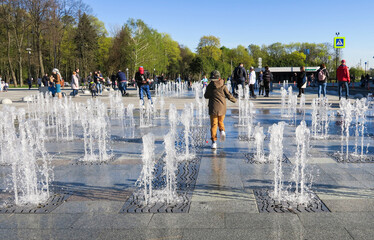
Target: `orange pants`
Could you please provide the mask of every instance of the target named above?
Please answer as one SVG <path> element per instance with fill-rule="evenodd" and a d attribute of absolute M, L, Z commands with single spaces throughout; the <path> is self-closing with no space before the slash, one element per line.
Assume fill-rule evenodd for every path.
<path fill-rule="evenodd" d="M 211 140 L 215 142 L 217 141 L 217 128 L 218 126 L 220 131 L 225 131 L 224 123 L 225 115 L 221 116 L 212 116 L 211 114 L 210 118 L 211 126 Z"/>

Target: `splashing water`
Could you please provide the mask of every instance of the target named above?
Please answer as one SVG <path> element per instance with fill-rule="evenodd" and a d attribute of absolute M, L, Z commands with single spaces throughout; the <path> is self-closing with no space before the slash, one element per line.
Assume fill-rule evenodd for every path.
<path fill-rule="evenodd" d="M 34 124 L 31 118 L 27 119 L 24 109 L 7 108 L 2 112 L 5 122 L 1 123 L 1 127 L 4 131 L 1 136 L 7 139 L 0 139 L 1 145 L 1 154 L 6 156 L 7 160 L 7 164 L 11 165 L 12 172 L 8 191 L 14 194 L 14 200 L 16 205 L 23 205 L 30 204 L 34 205 L 46 202 L 50 195 L 49 183 L 53 178 L 53 170 L 50 164 L 50 158 L 46 150 L 44 141 L 46 132 L 44 123 L 39 121 Z M 16 121 L 18 124 L 18 130 L 15 126 Z"/>
<path fill-rule="evenodd" d="M 265 135 L 263 131 L 263 127 L 260 126 L 260 123 L 258 123 L 258 124 L 255 128 L 254 133 L 255 145 L 256 147 L 255 160 L 259 162 L 264 162 L 266 161 L 264 151 L 264 145 Z"/>
<path fill-rule="evenodd" d="M 340 104 L 340 112 L 342 116 L 343 121 L 341 125 L 341 154 L 345 153 L 344 152 L 344 144 L 346 147 L 346 159 L 349 159 L 349 144 L 350 130 L 350 126 L 353 119 L 352 116 L 353 110 L 354 110 L 352 105 L 350 101 L 345 99 L 341 99 Z M 344 138 L 345 140 L 345 145 L 344 142 Z"/>
<path fill-rule="evenodd" d="M 274 180 L 274 190 L 272 194 L 274 199 L 279 200 L 283 198 L 282 190 L 283 188 L 283 175 L 282 171 L 283 149 L 283 135 L 285 123 L 284 122 L 280 122 L 277 124 L 272 125 L 269 129 L 270 137 L 269 150 L 270 148 L 269 161 L 273 162 Z"/>
<path fill-rule="evenodd" d="M 297 146 L 295 166 L 293 172 L 293 178 L 295 187 L 295 191 L 293 196 L 289 199 L 293 202 L 302 203 L 306 203 L 310 201 L 310 194 L 305 190 L 307 189 L 306 182 L 306 172 L 305 172 L 308 153 L 310 148 L 310 131 L 307 127 L 305 121 L 302 121 L 300 125 L 296 129 L 296 142 Z"/>
<path fill-rule="evenodd" d="M 153 201 L 153 185 L 155 165 L 155 161 L 154 154 L 155 146 L 154 142 L 155 142 L 153 134 L 148 134 L 143 136 L 143 146 L 142 159 L 143 167 L 140 175 L 136 183 L 139 187 L 144 187 L 143 192 L 144 196 L 145 204 L 147 204 Z"/>
<path fill-rule="evenodd" d="M 330 107 L 331 105 L 329 103 L 328 98 L 314 98 L 312 102 L 312 132 L 313 138 L 320 139 L 324 139 L 328 138 L 328 134 L 330 119 Z"/>

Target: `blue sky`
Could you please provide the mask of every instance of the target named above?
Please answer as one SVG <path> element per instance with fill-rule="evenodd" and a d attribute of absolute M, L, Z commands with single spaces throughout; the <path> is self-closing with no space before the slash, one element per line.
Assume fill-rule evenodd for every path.
<path fill-rule="evenodd" d="M 232 1 L 214 0 L 191 0 L 187 1 L 173 0 L 144 1 L 98 0 L 83 0 L 92 7 L 94 15 L 104 22 L 108 31 L 121 26 L 130 18 L 139 18 L 160 32 L 169 33 L 173 39 L 194 51 L 202 35 L 213 35 L 221 38 L 221 45 L 229 47 L 235 47 L 240 44 L 246 46 L 250 44 L 270 44 L 276 42 L 288 43 L 293 42 L 313 42 L 317 43 L 332 42 L 336 32 L 340 32 L 342 36 L 346 37 L 346 47 L 343 51 L 343 55 L 349 66 L 358 65 L 361 59 L 363 68 L 365 61 L 369 61 L 369 65 L 374 68 L 374 0 L 361 0 L 355 1 L 341 0 L 337 1 L 327 0 L 322 1 L 318 0 L 313 1 L 297 0 L 270 0 L 264 1 L 242 0 Z"/>

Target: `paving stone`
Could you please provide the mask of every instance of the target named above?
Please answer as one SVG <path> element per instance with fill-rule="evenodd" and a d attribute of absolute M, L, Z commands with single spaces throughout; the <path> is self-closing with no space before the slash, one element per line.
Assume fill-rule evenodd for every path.
<path fill-rule="evenodd" d="M 82 216 L 79 214 L 15 214 L 11 215 L 0 215 L 0 229 L 24 229 L 22 228 L 29 229 L 64 229 L 69 228 Z"/>
<path fill-rule="evenodd" d="M 287 239 L 294 240 L 299 239 L 300 233 L 299 234 L 300 229 L 280 228 L 273 229 L 271 228 L 247 229 L 183 229 L 183 239 L 193 240 L 197 239 L 212 240 L 221 240 L 233 239 L 237 240 L 260 239 Z"/>
<path fill-rule="evenodd" d="M 68 201 L 62 204 L 62 205 L 52 212 L 52 214 L 67 213 L 118 213 L 123 205 L 123 202 L 115 201 Z"/>
<path fill-rule="evenodd" d="M 330 210 L 330 211 L 335 212 L 374 212 L 374 199 L 328 199 L 323 201 Z"/>
<path fill-rule="evenodd" d="M 276 227 L 285 228 L 289 228 L 290 226 L 299 228 L 303 227 L 297 215 L 295 214 L 262 214 L 252 213 L 248 214 L 242 213 L 225 213 L 225 220 L 226 228 L 241 229 L 253 229 L 269 227 L 269 228 Z"/>
<path fill-rule="evenodd" d="M 148 228 L 222 228 L 225 226 L 224 221 L 224 214 L 220 213 L 192 213 L 188 214 L 154 214 L 154 215 L 149 224 Z"/>
<path fill-rule="evenodd" d="M 129 229 L 125 230 L 113 229 L 101 231 L 98 235 L 99 235 L 99 239 L 106 240 L 117 240 L 117 239 L 136 240 L 179 240 L 183 238 L 183 233 L 182 229 L 173 229 L 161 228 L 159 229 Z"/>
<path fill-rule="evenodd" d="M 299 218 L 303 225 L 306 229 L 310 227 L 325 227 L 327 226 L 333 228 L 337 227 L 358 226 L 364 226 L 371 227 L 374 220 L 374 213 L 354 212 L 336 212 L 334 213 L 308 214 L 298 214 Z"/>
<path fill-rule="evenodd" d="M 196 201 L 191 203 L 190 211 L 188 212 L 193 213 L 206 212 L 227 213 L 258 213 L 258 211 L 257 206 L 255 201 L 233 200 L 229 200 L 227 201 L 216 201 L 196 202 Z"/>
<path fill-rule="evenodd" d="M 46 230 L 36 229 L 0 229 L 0 239 L 15 240 L 21 240 L 25 239 L 30 240 L 71 240 L 94 239 L 102 239 L 98 236 L 100 235 L 100 231 L 96 230 L 86 230 L 62 229 L 64 230 L 58 229 L 50 229 Z"/>
<path fill-rule="evenodd" d="M 73 228 L 86 229 L 123 229 L 142 228 L 146 228 L 152 218 L 152 214 L 99 214 L 96 213 L 92 214 L 83 214 L 81 218 L 74 224 Z"/>
<path fill-rule="evenodd" d="M 361 227 L 357 226 L 351 227 L 353 226 L 347 226 L 346 229 L 353 238 L 353 239 L 358 240 L 366 240 L 373 239 L 374 237 L 374 229 L 371 227 Z"/>
<path fill-rule="evenodd" d="M 319 228 L 309 227 L 305 228 L 300 236 L 300 239 L 315 240 L 325 239 L 334 240 L 351 240 L 353 239 L 351 235 L 345 228 L 341 227 L 332 227 L 327 226 L 323 227 L 317 227 Z"/>

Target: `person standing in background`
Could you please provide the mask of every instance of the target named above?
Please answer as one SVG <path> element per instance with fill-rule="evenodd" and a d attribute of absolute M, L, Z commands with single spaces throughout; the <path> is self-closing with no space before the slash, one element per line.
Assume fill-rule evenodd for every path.
<path fill-rule="evenodd" d="M 74 98 L 78 93 L 79 87 L 79 81 L 77 75 L 77 74 L 75 71 L 72 73 L 71 86 L 73 90 L 72 94 Z"/>
<path fill-rule="evenodd" d="M 269 69 L 269 66 L 265 66 L 265 72 L 263 73 L 263 77 L 265 92 L 265 96 L 263 97 L 269 97 L 270 88 L 270 84 L 273 80 L 273 76 Z"/>
<path fill-rule="evenodd" d="M 260 71 L 258 80 L 259 86 L 259 95 L 264 95 L 265 93 L 264 86 L 263 75 L 263 71 Z"/>
<path fill-rule="evenodd" d="M 339 97 L 339 101 L 341 98 L 343 85 L 345 88 L 345 95 L 347 100 L 349 96 L 349 90 L 350 76 L 348 67 L 346 65 L 346 61 L 344 60 L 342 60 L 340 65 L 337 70 L 337 79 L 339 84 L 338 87 Z"/>
<path fill-rule="evenodd" d="M 247 79 L 247 73 L 244 67 L 243 63 L 239 63 L 239 65 L 234 69 L 233 76 L 234 80 L 236 83 L 236 89 L 234 90 L 238 90 L 238 85 L 242 85 L 242 89 L 244 90 L 245 88 L 245 83 Z M 242 92 L 244 93 L 244 91 Z"/>
<path fill-rule="evenodd" d="M 120 70 L 118 70 L 117 77 L 119 85 L 119 89 L 120 89 L 122 96 L 123 97 L 128 95 L 126 91 L 127 89 L 127 79 L 125 73 Z"/>
<path fill-rule="evenodd" d="M 153 107 L 153 102 L 151 97 L 150 88 L 149 84 L 150 84 L 149 74 L 147 71 L 146 72 L 142 66 L 140 66 L 138 72 L 136 72 L 135 77 L 136 82 L 138 87 L 139 87 L 139 94 L 143 110 L 144 108 L 145 110 L 144 99 L 144 92 L 146 93 L 147 97 L 150 102 L 152 107 Z"/>
<path fill-rule="evenodd" d="M 326 97 L 327 79 L 328 81 L 329 74 L 326 68 L 326 66 L 325 64 L 321 64 L 319 69 L 317 70 L 316 74 L 316 78 L 318 85 L 318 98 L 320 98 L 321 94 L 322 93 L 324 97 Z"/>
<path fill-rule="evenodd" d="M 302 97 L 300 96 L 305 93 L 305 89 L 307 85 L 307 76 L 305 71 L 305 67 L 303 66 L 301 67 L 300 68 L 300 73 L 298 74 L 297 83 L 297 87 L 299 88 L 299 92 L 298 97 Z"/>
<path fill-rule="evenodd" d="M 250 95 L 251 98 L 256 98 L 256 94 L 255 96 L 254 90 L 256 82 L 256 74 L 254 68 L 255 67 L 250 67 L 249 81 Z"/>

